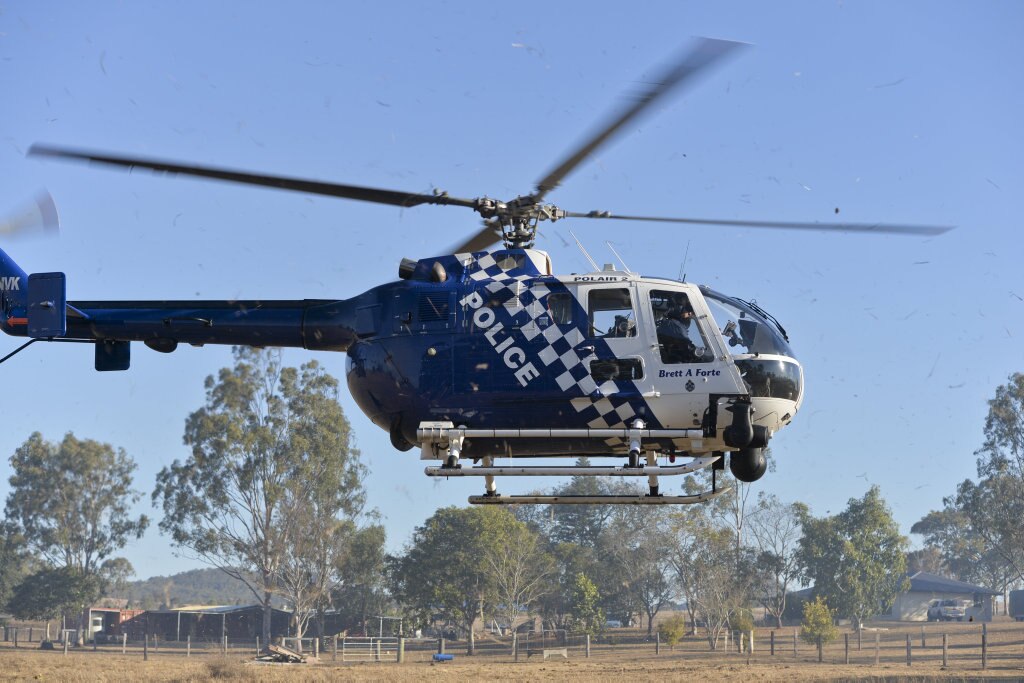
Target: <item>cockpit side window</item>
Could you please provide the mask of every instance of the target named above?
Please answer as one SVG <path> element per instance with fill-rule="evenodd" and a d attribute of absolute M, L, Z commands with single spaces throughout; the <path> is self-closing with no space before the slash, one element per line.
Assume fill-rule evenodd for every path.
<path fill-rule="evenodd" d="M 573 321 L 573 312 L 574 298 L 570 293 L 564 292 L 558 292 L 547 295 L 546 304 L 551 322 L 556 325 L 571 325 Z"/>
<path fill-rule="evenodd" d="M 594 338 L 623 338 L 636 336 L 636 318 L 633 310 L 629 288 L 592 289 L 589 294 L 588 308 L 589 316 L 589 337 Z"/>
<path fill-rule="evenodd" d="M 670 364 L 712 362 L 713 354 L 695 318 L 694 311 L 685 293 L 653 289 L 650 293 L 650 302 L 657 332 L 659 352 L 663 363 Z"/>

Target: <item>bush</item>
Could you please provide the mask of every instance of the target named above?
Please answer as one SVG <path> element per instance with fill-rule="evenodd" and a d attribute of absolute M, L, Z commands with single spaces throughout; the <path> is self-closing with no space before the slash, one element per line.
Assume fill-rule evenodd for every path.
<path fill-rule="evenodd" d="M 818 645 L 819 661 L 821 660 L 821 649 L 823 645 L 835 640 L 838 636 L 838 630 L 834 623 L 834 611 L 829 609 L 824 599 L 820 596 L 814 600 L 804 604 L 803 613 L 803 619 L 800 632 L 801 638 L 806 642 Z"/>
<path fill-rule="evenodd" d="M 729 619 L 729 629 L 736 632 L 748 633 L 754 629 L 754 621 L 752 613 L 749 609 L 742 609 L 731 615 Z"/>
<path fill-rule="evenodd" d="M 661 640 L 670 646 L 673 646 L 681 640 L 685 634 L 686 630 L 686 621 L 684 615 L 677 614 L 661 621 L 658 626 L 658 632 Z"/>

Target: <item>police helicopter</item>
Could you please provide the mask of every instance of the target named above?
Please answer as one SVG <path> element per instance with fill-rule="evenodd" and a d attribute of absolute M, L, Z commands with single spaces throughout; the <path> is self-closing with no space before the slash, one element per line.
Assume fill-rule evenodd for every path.
<path fill-rule="evenodd" d="M 765 450 L 774 434 L 792 422 L 804 398 L 804 374 L 782 325 L 757 304 L 684 281 L 641 276 L 623 265 L 598 267 L 586 274 L 556 275 L 548 254 L 533 247 L 540 223 L 568 218 L 921 235 L 935 235 L 949 228 L 884 224 L 800 223 L 618 215 L 604 211 L 573 212 L 545 200 L 578 165 L 655 102 L 693 80 L 742 45 L 731 41 L 701 39 L 545 175 L 532 192 L 507 200 L 454 197 L 445 192 L 421 194 L 38 145 L 29 155 L 186 175 L 405 207 L 428 204 L 469 208 L 484 218 L 483 227 L 446 255 L 400 261 L 397 280 L 343 300 L 67 301 L 64 273 L 27 274 L 0 250 L 0 326 L 7 334 L 31 338 L 0 363 L 37 341 L 93 343 L 96 371 L 128 370 L 132 341 L 166 354 L 182 345 L 228 344 L 346 352 L 348 386 L 361 411 L 388 433 L 395 448 L 404 451 L 419 445 L 422 460 L 441 462 L 425 469 L 428 476 L 483 476 L 484 494 L 470 497 L 471 504 L 682 504 L 706 501 L 729 490 L 718 485 L 713 474 L 727 463 L 738 481 L 753 482 L 766 472 Z M 615 496 L 499 495 L 495 481 L 500 476 L 646 476 L 646 494 Z M 665 495 L 659 478 L 686 474 L 712 467 L 711 489 L 694 495 Z M 496 465 L 495 458 L 577 457 L 611 458 L 616 464 L 602 466 Z"/>

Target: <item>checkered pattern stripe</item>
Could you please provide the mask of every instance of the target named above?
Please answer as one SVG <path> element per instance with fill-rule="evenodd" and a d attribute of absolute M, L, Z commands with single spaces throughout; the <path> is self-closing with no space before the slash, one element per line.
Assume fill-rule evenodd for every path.
<path fill-rule="evenodd" d="M 470 279 L 479 282 L 488 281 L 485 288 L 502 306 L 510 319 L 506 321 L 510 328 L 517 329 L 536 349 L 538 335 L 542 340 L 542 346 L 536 357 L 552 376 L 559 389 L 573 397 L 571 403 L 589 428 L 622 428 L 628 426 L 640 407 L 631 400 L 616 395 L 634 388 L 627 382 L 608 381 L 598 385 L 589 373 L 589 362 L 597 357 L 592 351 L 581 356 L 577 348 L 587 339 L 578 327 L 561 326 L 537 321 L 547 313 L 546 297 L 551 293 L 550 284 L 566 291 L 560 283 L 539 283 L 535 274 L 522 274 L 525 269 L 519 268 L 514 260 L 497 258 L 489 253 L 456 255 L 467 267 Z M 620 439 L 610 439 L 605 442 L 611 447 L 626 446 Z M 577 319 L 586 319 L 585 311 L 577 304 Z M 593 340 L 595 348 L 606 343 L 601 340 Z"/>

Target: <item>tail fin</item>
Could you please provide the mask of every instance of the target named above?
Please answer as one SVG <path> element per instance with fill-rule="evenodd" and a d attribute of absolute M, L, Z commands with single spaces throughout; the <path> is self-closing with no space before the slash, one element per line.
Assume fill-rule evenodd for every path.
<path fill-rule="evenodd" d="M 4 251 L 0 249 L 0 310 L 5 318 L 11 315 L 14 309 L 22 309 L 22 313 L 27 304 L 27 275 Z"/>

